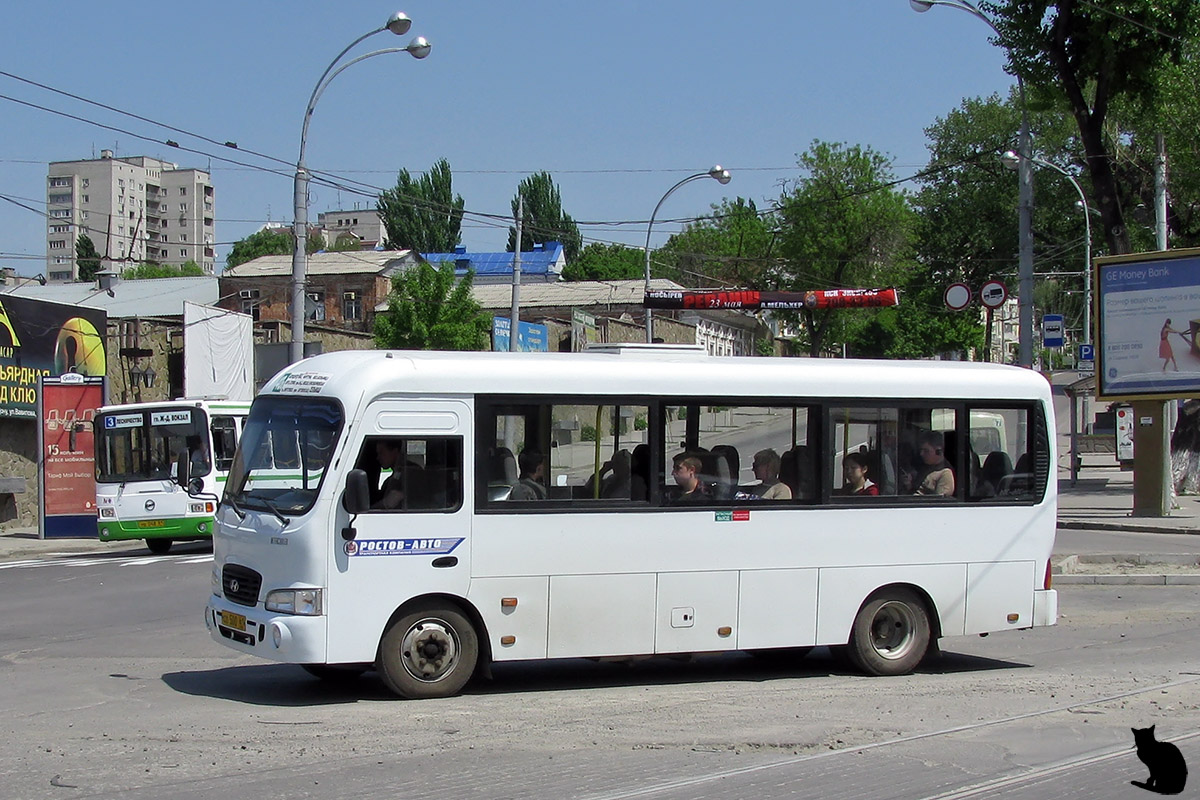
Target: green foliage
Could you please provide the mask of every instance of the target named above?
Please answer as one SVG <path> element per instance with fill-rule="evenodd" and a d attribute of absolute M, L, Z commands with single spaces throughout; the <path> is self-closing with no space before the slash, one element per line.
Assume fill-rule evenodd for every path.
<path fill-rule="evenodd" d="M 422 253 L 451 253 L 459 243 L 464 204 L 462 196 L 453 194 L 450 163 L 444 158 L 433 165 L 428 172 L 414 179 L 406 169 L 400 169 L 395 187 L 384 191 L 378 198 L 377 208 L 386 230 L 385 249 L 407 249 Z"/>
<path fill-rule="evenodd" d="M 417 266 L 393 276 L 387 311 L 375 317 L 375 342 L 379 348 L 418 350 L 487 350 L 490 344 L 491 321 L 471 295 L 473 271 L 455 285 L 453 262 L 446 262 L 436 266 L 421 261 Z"/>
<path fill-rule="evenodd" d="M 893 186 L 894 176 L 887 158 L 868 147 L 816 141 L 798 162 L 805 174 L 779 199 L 780 253 L 786 261 L 774 277 L 780 289 L 794 291 L 878 287 L 901 283 L 914 268 L 913 255 L 916 219 L 905 194 Z M 855 326 L 863 325 L 874 312 L 857 309 L 805 309 L 797 315 L 804 328 L 803 343 L 814 357 L 825 351 L 827 343 L 846 340 Z"/>
<path fill-rule="evenodd" d="M 309 229 L 306 238 L 306 253 L 310 255 L 316 252 L 322 251 L 326 249 L 326 241 L 323 235 L 317 229 Z M 292 252 L 292 248 L 289 248 L 289 252 Z"/>
<path fill-rule="evenodd" d="M 642 431 L 648 429 L 648 421 L 644 415 L 637 415 L 634 420 L 634 431 Z"/>
<path fill-rule="evenodd" d="M 580 432 L 580 441 L 591 442 L 597 441 L 598 435 L 596 427 L 585 423 L 581 425 Z"/>
<path fill-rule="evenodd" d="M 361 242 L 358 237 L 347 233 L 343 233 L 334 240 L 326 249 L 330 252 L 349 252 L 361 250 Z"/>
<path fill-rule="evenodd" d="M 143 262 L 123 271 L 122 278 L 128 280 L 154 279 L 197 276 L 204 276 L 204 271 L 195 261 L 189 260 L 179 268 L 150 261 Z"/>
<path fill-rule="evenodd" d="M 269 255 L 281 255 L 293 253 L 293 234 L 283 231 L 263 229 L 258 231 L 235 243 L 226 259 L 226 267 L 231 268 L 259 257 Z"/>
<path fill-rule="evenodd" d="M 586 246 L 575 259 L 569 262 L 563 270 L 562 278 L 568 281 L 637 279 L 644 277 L 644 255 L 642 251 L 630 248 L 620 244 L 607 244 L 595 242 Z"/>
<path fill-rule="evenodd" d="M 524 198 L 524 215 L 522 221 L 521 252 L 531 251 L 534 244 L 556 241 L 562 243 L 566 260 L 569 264 L 579 255 L 582 242 L 578 227 L 570 215 L 563 212 L 560 192 L 548 172 L 542 171 L 521 181 L 511 204 L 512 213 L 515 218 L 519 209 L 519 198 Z M 510 226 L 507 252 L 515 252 L 516 228 Z"/>
<path fill-rule="evenodd" d="M 1200 5 L 1193 0 L 1121 0 L 1116 11 L 1110 4 L 1071 2 L 1064 0 L 1001 0 L 981 3 L 982 11 L 993 17 L 999 33 L 997 42 L 1007 50 L 1009 71 L 1024 78 L 1030 95 L 1065 104 L 1076 122 L 1097 207 L 1101 214 L 1103 238 L 1113 255 L 1131 252 L 1122 184 L 1112 165 L 1123 142 L 1108 127 L 1108 111 L 1123 103 L 1136 110 L 1154 106 L 1172 66 L 1181 62 L 1187 44 L 1200 33 Z"/>
<path fill-rule="evenodd" d="M 102 262 L 100 255 L 96 249 L 94 243 L 88 235 L 82 233 L 75 243 L 76 260 L 78 268 L 78 280 L 89 282 L 95 280 L 96 275 L 101 269 Z"/>
<path fill-rule="evenodd" d="M 774 213 L 761 213 L 753 201 L 739 197 L 712 205 L 712 213 L 689 224 L 681 233 L 673 235 L 652 257 L 652 275 L 671 279 L 685 286 L 696 287 L 727 286 L 756 289 L 776 288 L 777 234 L 778 219 Z"/>

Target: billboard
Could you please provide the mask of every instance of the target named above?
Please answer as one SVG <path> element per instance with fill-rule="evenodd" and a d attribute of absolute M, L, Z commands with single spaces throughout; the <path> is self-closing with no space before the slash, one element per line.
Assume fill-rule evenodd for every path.
<path fill-rule="evenodd" d="M 107 316 L 104 310 L 57 303 L 0 293 L 0 418 L 19 418 L 36 419 L 41 378 L 73 372 L 84 376 L 101 377 L 106 373 L 105 339 Z"/>
<path fill-rule="evenodd" d="M 76 373 L 41 379 L 39 444 L 40 448 L 40 534 L 42 538 L 65 537 L 95 538 L 97 534 L 95 500 L 96 495 L 93 420 L 104 399 L 104 377 L 86 378 Z"/>
<path fill-rule="evenodd" d="M 1097 396 L 1104 399 L 1165 399 L 1194 397 L 1200 394 L 1200 250 L 1193 249 L 1097 258 L 1095 264 L 1097 327 L 1096 355 Z"/>
<path fill-rule="evenodd" d="M 518 321 L 518 350 L 522 352 L 546 352 L 548 348 L 548 326 Z M 510 351 L 510 319 L 505 317 L 493 317 L 493 351 Z"/>

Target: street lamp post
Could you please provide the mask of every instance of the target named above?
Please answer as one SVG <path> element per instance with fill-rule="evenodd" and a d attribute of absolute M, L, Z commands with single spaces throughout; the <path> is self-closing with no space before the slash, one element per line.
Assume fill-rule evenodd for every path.
<path fill-rule="evenodd" d="M 1031 368 L 1033 347 L 1033 287 L 1034 277 L 1032 223 L 1033 201 L 1032 166 L 1028 157 L 1031 153 L 1029 120 L 1024 83 L 1018 72 L 1016 76 L 1021 107 L 1021 120 L 1017 151 L 1022 157 L 1018 163 L 1019 197 L 1019 274 L 1018 297 L 1019 325 L 1019 364 Z M 1000 37 L 1000 32 L 992 20 L 969 0 L 910 0 L 910 7 L 915 11 L 923 13 L 938 4 L 962 10 L 983 21 Z"/>
<path fill-rule="evenodd" d="M 341 60 L 350 50 L 370 36 L 387 31 L 399 35 L 405 35 L 411 28 L 411 20 L 402 12 L 393 13 L 384 25 L 361 36 L 340 52 L 324 71 L 314 88 L 305 111 L 301 134 L 298 159 L 294 179 L 294 230 L 295 248 L 293 253 L 290 310 L 292 333 L 289 362 L 294 363 L 303 359 L 305 317 L 305 278 L 307 258 L 306 248 L 307 232 L 307 201 L 309 174 L 305 165 L 305 153 L 308 128 L 316 103 L 331 81 L 345 69 L 368 58 L 389 53 L 406 52 L 418 59 L 424 59 L 429 53 L 432 47 L 424 37 L 417 36 L 404 48 L 386 48 L 368 53 L 346 62 L 335 70 Z"/>
<path fill-rule="evenodd" d="M 1084 344 L 1091 344 L 1091 310 L 1092 296 L 1091 273 L 1091 233 L 1090 216 L 1092 211 L 1088 205 L 1086 195 L 1076 177 L 1057 165 L 1031 155 L 1027 160 L 1040 165 L 1049 168 L 1063 175 L 1073 186 L 1078 193 L 1084 214 L 1085 228 L 1084 311 Z M 1017 169 L 1022 160 L 1018 154 L 1013 151 L 1008 151 L 1002 155 L 1002 162 L 1010 169 Z"/>
<path fill-rule="evenodd" d="M 707 171 L 694 174 L 683 179 L 670 188 L 657 203 L 648 223 L 645 248 L 645 291 L 647 295 L 650 291 L 651 272 L 650 265 L 650 241 L 653 224 L 659 210 L 668 197 L 686 183 L 705 178 L 711 178 L 717 180 L 720 184 L 725 185 L 731 181 L 731 173 L 717 164 Z M 652 310 L 647 306 L 645 312 L 646 343 L 653 343 L 652 322 Z"/>

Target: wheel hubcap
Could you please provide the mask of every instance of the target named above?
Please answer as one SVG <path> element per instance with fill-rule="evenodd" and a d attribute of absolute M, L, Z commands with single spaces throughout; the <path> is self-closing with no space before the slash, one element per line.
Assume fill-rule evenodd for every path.
<path fill-rule="evenodd" d="M 915 643 L 915 633 L 916 625 L 914 616 L 907 604 L 893 601 L 888 601 L 877 610 L 871 625 L 871 645 L 880 657 L 891 660 L 903 658 L 910 652 Z"/>
<path fill-rule="evenodd" d="M 403 638 L 401 650 L 402 660 L 405 668 L 413 678 L 426 682 L 435 682 L 443 678 L 452 671 L 457 661 L 459 650 L 457 638 L 452 628 L 444 621 L 433 619 L 426 619 L 418 622 L 411 627 Z"/>

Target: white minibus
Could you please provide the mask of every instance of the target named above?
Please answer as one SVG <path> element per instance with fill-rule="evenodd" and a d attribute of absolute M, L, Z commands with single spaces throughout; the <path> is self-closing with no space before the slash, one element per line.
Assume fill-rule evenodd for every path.
<path fill-rule="evenodd" d="M 408 699 L 452 695 L 494 662 L 568 658 L 837 648 L 867 674 L 900 675 L 915 669 L 941 638 L 1054 625 L 1058 613 L 1049 564 L 1056 526 L 1055 441 L 1050 386 L 1038 372 L 1000 365 L 943 362 L 711 357 L 685 347 L 629 345 L 578 354 L 361 351 L 328 353 L 291 365 L 272 379 L 254 400 L 216 517 L 212 589 L 204 618 L 213 639 L 240 652 L 301 666 L 321 678 L 376 669 L 390 690 Z M 299 466 L 283 476 L 272 466 L 282 445 Z M 1003 435 L 972 437 L 972 420 L 983 419 Z"/>
<path fill-rule="evenodd" d="M 99 409 L 94 420 L 98 536 L 101 541 L 144 539 L 151 553 L 166 554 L 174 541 L 210 538 L 217 501 L 223 489 L 244 420 L 249 412 L 249 403 L 199 399 L 105 406 Z M 188 479 L 181 484 L 178 471 L 181 458 L 188 468 Z"/>

